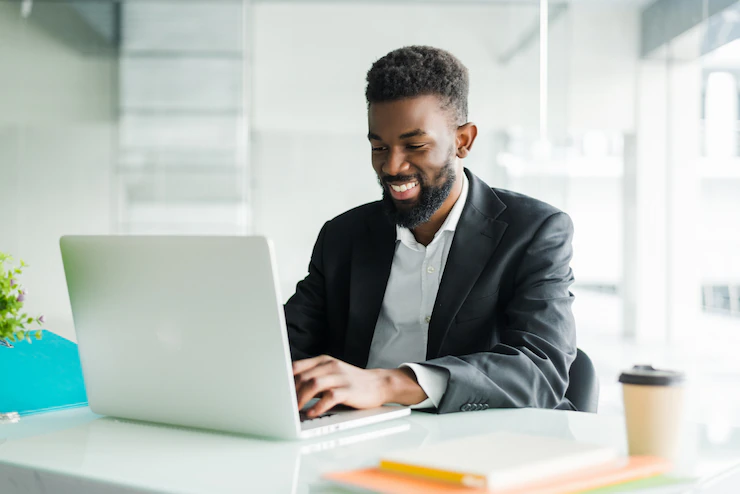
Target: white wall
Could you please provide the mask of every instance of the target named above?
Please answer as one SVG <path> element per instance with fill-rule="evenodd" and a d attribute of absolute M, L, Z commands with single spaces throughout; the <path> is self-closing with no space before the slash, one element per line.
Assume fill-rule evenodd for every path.
<path fill-rule="evenodd" d="M 410 44 L 428 44 L 450 50 L 468 66 L 471 72 L 471 118 L 479 122 L 496 121 L 498 109 L 494 103 L 497 97 L 496 87 L 505 81 L 498 76 L 494 61 L 498 53 L 513 35 L 537 19 L 537 8 L 532 6 L 498 5 L 494 6 L 466 5 L 422 5 L 403 2 L 397 5 L 385 2 L 381 4 L 287 3 L 259 3 L 254 6 L 253 124 L 259 131 L 278 130 L 341 132 L 366 134 L 365 75 L 373 62 L 393 49 Z"/>
<path fill-rule="evenodd" d="M 75 339 L 58 242 L 60 235 L 78 233 L 109 233 L 111 215 L 110 192 L 110 173 L 116 134 L 115 113 L 117 66 L 115 58 L 98 55 L 85 55 L 52 37 L 33 23 L 20 20 L 19 4 L 2 1 L 0 5 L 0 186 L 0 249 L 26 261 L 29 265 L 21 280 L 29 292 L 25 308 L 33 315 L 46 315 L 46 328 L 68 338 Z M 34 8 L 45 8 L 42 3 Z"/>

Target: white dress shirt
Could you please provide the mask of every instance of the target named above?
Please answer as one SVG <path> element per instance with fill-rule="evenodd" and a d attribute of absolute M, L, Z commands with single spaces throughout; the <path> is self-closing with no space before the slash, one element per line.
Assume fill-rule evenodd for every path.
<path fill-rule="evenodd" d="M 418 243 L 410 229 L 396 226 L 396 246 L 390 274 L 370 349 L 367 368 L 387 368 L 408 367 L 413 371 L 420 386 L 429 398 L 411 408 L 437 407 L 447 387 L 447 375 L 445 371 L 409 362 L 422 362 L 426 360 L 429 323 L 456 228 L 468 195 L 468 177 L 462 173 L 463 182 L 461 194 L 442 225 L 428 246 Z"/>

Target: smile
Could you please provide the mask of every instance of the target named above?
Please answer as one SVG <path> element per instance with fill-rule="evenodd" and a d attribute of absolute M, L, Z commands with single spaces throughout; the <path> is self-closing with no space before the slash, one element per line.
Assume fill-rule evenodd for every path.
<path fill-rule="evenodd" d="M 403 202 L 416 200 L 420 194 L 421 187 L 418 187 L 419 183 L 418 181 L 411 181 L 400 184 L 388 184 L 388 191 L 394 200 Z"/>
<path fill-rule="evenodd" d="M 395 185 L 391 184 L 390 186 L 394 191 L 399 192 L 404 192 L 413 188 L 416 187 L 417 183 L 415 182 L 410 182 L 408 183 L 399 185 Z"/>

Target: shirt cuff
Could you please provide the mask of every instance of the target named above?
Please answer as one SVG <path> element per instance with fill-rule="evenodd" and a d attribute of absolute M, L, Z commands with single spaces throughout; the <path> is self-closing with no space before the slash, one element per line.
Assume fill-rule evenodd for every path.
<path fill-rule="evenodd" d="M 440 369 L 433 368 L 413 363 L 403 363 L 398 368 L 410 368 L 414 374 L 419 385 L 426 394 L 428 398 L 420 403 L 411 406 L 412 409 L 432 408 L 437 408 L 446 390 L 448 383 L 447 372 Z"/>

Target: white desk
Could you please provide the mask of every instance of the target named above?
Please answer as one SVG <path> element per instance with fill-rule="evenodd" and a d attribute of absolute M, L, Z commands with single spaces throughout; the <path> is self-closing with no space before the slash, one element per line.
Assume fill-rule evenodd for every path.
<path fill-rule="evenodd" d="M 626 451 L 624 428 L 621 418 L 571 412 L 527 409 L 517 410 L 493 410 L 437 416 L 414 411 L 410 417 L 305 442 L 279 442 L 129 422 L 94 415 L 87 408 L 25 418 L 16 424 L 0 424 L 0 493 L 117 493 L 149 492 L 186 493 L 293 493 L 342 492 L 319 479 L 324 472 L 374 465 L 383 452 L 465 436 L 502 430 L 561 437 L 612 445 Z M 740 429 L 725 431 L 714 444 L 707 439 L 717 435 L 715 430 L 708 436 L 706 427 L 698 425 L 690 428 L 685 457 L 678 473 L 705 479 L 703 490 L 690 492 L 740 492 Z M 663 492 L 685 492 L 685 486 L 659 490 Z"/>

